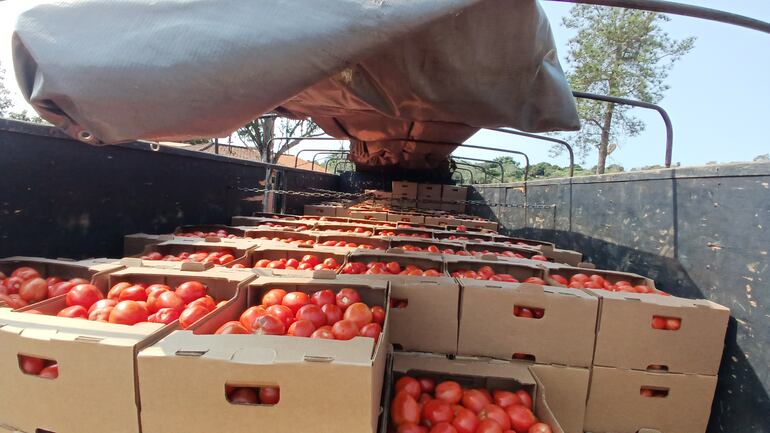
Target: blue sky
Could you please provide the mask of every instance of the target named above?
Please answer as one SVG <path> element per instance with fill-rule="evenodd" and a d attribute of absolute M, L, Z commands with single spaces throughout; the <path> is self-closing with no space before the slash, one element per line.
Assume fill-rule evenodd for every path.
<path fill-rule="evenodd" d="M 697 37 L 694 50 L 675 66 L 667 82 L 671 87 L 660 104 L 670 113 L 674 126 L 674 149 L 673 160 L 687 166 L 704 164 L 711 161 L 723 162 L 748 161 L 761 154 L 770 153 L 770 136 L 767 132 L 767 124 L 770 120 L 770 35 L 738 27 L 691 18 L 674 16 L 664 27 L 674 38 Z M 609 163 L 617 163 L 629 168 L 663 163 L 665 130 L 658 114 L 635 108 L 634 113 L 648 124 L 646 131 L 636 138 L 625 140 L 620 149 L 610 156 Z M 470 144 L 510 148 L 527 152 L 533 162 L 548 161 L 562 165 L 567 163 L 566 153 L 554 159 L 548 156 L 549 144 L 490 132 L 481 132 L 469 140 Z M 8 0 L 0 2 L 0 40 L 9 41 L 0 46 L 0 62 L 6 70 L 6 83 L 15 91 L 10 62 L 10 26 L 18 4 L 30 4 L 33 0 Z M 770 21 L 770 0 L 699 0 L 697 5 L 720 9 Z M 545 1 L 542 5 L 551 21 L 562 65 L 566 68 L 566 44 L 572 34 L 561 26 L 561 20 L 569 11 L 571 4 Z M 492 152 L 459 149 L 457 155 L 491 159 L 498 155 Z M 315 142 L 296 148 L 336 148 L 340 146 L 327 142 Z M 17 93 L 15 99 L 19 108 L 24 108 L 24 102 Z M 595 165 L 595 155 L 590 155 L 585 165 Z M 692 0 L 682 2 L 696 4 Z"/>

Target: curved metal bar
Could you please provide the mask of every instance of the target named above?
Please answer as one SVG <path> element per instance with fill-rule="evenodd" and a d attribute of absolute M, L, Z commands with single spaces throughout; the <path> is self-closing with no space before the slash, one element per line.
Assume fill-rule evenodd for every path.
<path fill-rule="evenodd" d="M 574 177 L 574 152 L 572 146 L 566 141 L 559 139 L 520 131 L 501 128 L 493 128 L 488 130 L 504 133 L 521 136 L 529 138 L 547 141 L 563 145 L 568 150 L 570 163 L 570 172 L 569 170 L 570 177 Z M 522 153 L 527 159 L 528 160 L 527 155 Z M 528 166 L 526 170 L 528 173 Z M 525 180 L 526 182 L 526 175 Z"/>
<path fill-rule="evenodd" d="M 349 151 L 318 151 L 313 157 L 311 163 L 311 171 L 314 171 L 315 162 L 318 155 L 328 154 L 333 155 L 345 154 L 349 154 Z"/>
<path fill-rule="evenodd" d="M 673 144 L 673 128 L 672 123 L 668 114 L 663 108 L 655 104 L 635 100 L 624 98 L 594 94 L 590 93 L 573 91 L 573 95 L 577 98 L 595 100 L 637 107 L 655 110 L 660 114 L 663 119 L 666 129 L 666 144 L 665 165 L 666 169 L 671 167 Z"/>
<path fill-rule="evenodd" d="M 475 161 L 484 162 L 492 164 L 496 164 L 500 167 L 501 171 L 501 183 L 504 183 L 504 167 L 502 163 L 498 161 L 491 160 L 487 160 L 475 158 L 466 157 L 454 156 L 455 159 L 461 159 Z"/>
<path fill-rule="evenodd" d="M 745 16 L 710 8 L 660 0 L 549 0 L 560 2 L 589 4 L 603 6 L 619 7 L 685 16 L 719 22 L 747 28 L 770 34 L 770 23 Z"/>
<path fill-rule="evenodd" d="M 337 158 L 333 156 L 326 160 L 326 164 L 324 168 L 325 172 L 329 173 L 331 165 L 334 164 L 335 169 L 337 165 L 346 159 L 342 158 Z M 337 174 L 334 171 L 333 174 Z M 320 168 L 320 163 L 319 166 Z"/>
<path fill-rule="evenodd" d="M 356 167 L 354 165 L 351 161 L 343 160 L 337 160 L 334 167 L 333 174 L 338 175 L 338 169 L 341 165 L 343 168 L 346 164 L 350 164 L 352 168 Z"/>
<path fill-rule="evenodd" d="M 454 172 L 460 176 L 460 180 L 461 184 L 465 184 L 465 180 L 463 174 L 460 172 L 456 171 Z"/>
<path fill-rule="evenodd" d="M 476 166 L 472 164 L 459 161 L 454 160 L 452 161 L 456 164 L 461 164 L 470 167 L 474 168 L 479 169 L 484 173 L 485 177 L 485 184 L 488 179 L 488 173 L 486 169 L 482 167 Z M 472 170 L 466 169 L 470 172 L 471 178 L 471 179 L 472 184 L 474 180 Z"/>
<path fill-rule="evenodd" d="M 470 179 L 470 184 L 472 184 L 474 183 L 473 172 L 470 170 L 466 168 L 464 168 L 456 167 L 455 170 L 462 170 L 468 172 Z M 463 183 L 464 181 L 464 176 L 463 178 Z"/>

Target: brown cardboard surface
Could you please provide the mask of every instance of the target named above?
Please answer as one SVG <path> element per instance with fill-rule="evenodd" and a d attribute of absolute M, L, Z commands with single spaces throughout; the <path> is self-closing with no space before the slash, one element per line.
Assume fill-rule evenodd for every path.
<path fill-rule="evenodd" d="M 425 217 L 421 215 L 417 215 L 410 213 L 403 213 L 389 212 L 387 218 L 387 220 L 391 222 L 405 222 L 415 224 L 420 224 L 424 223 Z"/>
<path fill-rule="evenodd" d="M 177 322 L 167 326 L 151 323 L 129 326 L 50 316 L 19 313 L 0 308 L 0 345 L 3 349 L 0 365 L 6 371 L 0 378 L 0 421 L 13 430 L 32 432 L 41 429 L 63 433 L 139 432 L 139 397 L 135 381 L 135 354 L 137 350 L 156 341 L 177 327 Z M 97 274 L 92 282 L 104 291 L 117 281 L 139 281 L 174 285 L 186 280 L 196 279 L 209 285 L 212 294 L 235 296 L 238 284 L 254 277 L 249 272 L 222 269 L 199 272 L 189 272 L 150 268 L 128 268 L 114 272 Z M 17 354 L 56 360 L 60 367 L 60 376 L 53 381 L 23 374 L 18 366 Z M 43 312 L 55 312 L 64 306 L 64 296 L 44 301 L 35 307 Z M 45 410 L 38 410 L 40 402 L 46 403 Z M 110 416 L 93 416 L 96 412 Z"/>
<path fill-rule="evenodd" d="M 337 206 L 317 205 L 304 205 L 304 214 L 311 216 L 325 216 L 332 217 L 337 216 Z"/>
<path fill-rule="evenodd" d="M 549 277 L 554 274 L 564 276 L 568 281 L 573 275 L 581 273 L 588 275 L 599 275 L 611 283 L 614 284 L 621 280 L 628 281 L 632 286 L 641 285 L 655 289 L 654 281 L 650 279 L 637 274 L 615 271 L 599 270 L 580 267 L 561 266 L 557 265 L 553 266 L 546 266 L 548 270 L 545 280 L 554 285 L 560 284 Z M 608 291 L 599 291 L 598 294 Z"/>
<path fill-rule="evenodd" d="M 399 263 L 402 269 L 408 264 L 412 264 L 419 267 L 424 270 L 430 269 L 434 269 L 448 277 L 443 270 L 443 262 L 439 256 L 433 255 L 419 255 L 406 253 L 399 249 L 391 249 L 390 252 L 383 253 L 361 250 L 357 250 L 349 254 L 347 262 L 362 262 L 366 264 L 372 262 L 389 262 L 393 261 Z M 405 279 L 409 280 L 422 277 L 399 275 L 363 275 L 368 278 L 383 278 L 392 280 Z"/>
<path fill-rule="evenodd" d="M 337 248 L 325 247 L 299 247 L 288 245 L 278 245 L 276 244 L 257 248 L 249 251 L 245 262 L 246 268 L 253 268 L 256 262 L 262 259 L 275 260 L 279 260 L 283 258 L 300 260 L 306 255 L 316 255 L 322 261 L 328 258 L 332 258 L 336 260 L 340 269 L 344 265 L 347 253 Z M 311 275 L 313 270 L 303 271 L 291 271 L 303 273 L 297 275 Z"/>
<path fill-rule="evenodd" d="M 461 213 L 465 212 L 466 208 L 466 206 L 462 204 L 441 203 L 439 208 L 443 211 L 445 211 L 453 213 Z M 441 200 L 445 200 L 447 199 L 443 199 Z"/>
<path fill-rule="evenodd" d="M 456 271 L 463 270 L 469 270 L 476 271 L 483 266 L 488 266 L 492 268 L 496 274 L 510 274 L 516 279 L 521 282 L 530 277 L 544 278 L 545 270 L 538 261 L 535 265 L 533 261 L 523 261 L 515 262 L 508 260 L 497 260 L 495 256 L 488 257 L 485 255 L 482 259 L 478 259 L 470 257 L 445 255 L 446 270 L 449 275 Z"/>
<path fill-rule="evenodd" d="M 600 367 L 593 367 L 585 423 L 585 430 L 593 433 L 636 433 L 643 429 L 664 433 L 702 433 L 706 430 L 717 380 L 715 376 L 690 375 L 666 373 L 659 373 Z M 668 390 L 667 397 L 646 397 L 639 394 L 642 387 Z"/>
<path fill-rule="evenodd" d="M 418 183 L 409 182 L 393 181 L 391 187 L 392 185 L 392 195 L 391 195 L 393 199 L 399 199 L 416 200 L 418 195 Z"/>
<path fill-rule="evenodd" d="M 350 210 L 350 219 L 358 219 L 380 221 L 387 221 L 387 217 L 388 213 L 387 212 L 373 211 L 368 211 Z"/>
<path fill-rule="evenodd" d="M 246 231 L 249 236 L 258 241 L 265 240 L 278 241 L 291 239 L 292 240 L 315 240 L 317 236 L 304 232 L 277 230 L 255 230 L 251 229 Z"/>
<path fill-rule="evenodd" d="M 125 257 L 130 257 L 142 253 L 147 245 L 168 241 L 173 239 L 174 235 L 155 235 L 140 233 L 134 234 L 124 236 L 124 245 L 123 252 Z"/>
<path fill-rule="evenodd" d="M 544 255 L 555 262 L 567 264 L 571 266 L 577 266 L 581 264 L 583 260 L 583 254 L 579 252 L 570 250 L 558 249 L 550 245 L 542 245 L 537 247 L 541 252 Z"/>
<path fill-rule="evenodd" d="M 596 339 L 595 366 L 618 367 L 645 370 L 651 365 L 667 366 L 669 372 L 714 375 L 718 372 L 724 346 L 724 339 L 730 313 L 728 308 L 706 300 L 694 300 L 649 294 L 642 294 L 589 290 L 602 298 Z M 651 324 L 654 315 L 681 318 L 681 329 L 674 331 L 652 329 Z"/>
<path fill-rule="evenodd" d="M 254 240 L 242 239 L 233 239 L 211 238 L 202 239 L 198 238 L 184 238 L 184 237 L 156 244 L 148 245 L 142 253 L 132 256 L 139 258 L 153 252 L 158 252 L 164 255 L 177 255 L 184 252 L 193 253 L 199 251 L 214 252 L 224 250 L 230 251 L 235 258 L 235 260 L 228 263 L 230 265 L 238 263 L 245 264 L 248 251 L 257 247 L 260 243 Z M 149 260 L 142 260 L 142 266 L 172 268 L 178 268 L 181 262 L 177 261 Z"/>
<path fill-rule="evenodd" d="M 453 360 L 435 354 L 400 352 L 395 352 L 392 357 L 392 369 L 387 382 L 391 388 L 398 378 L 405 374 L 434 377 L 437 381 L 450 379 L 457 381 L 462 387 L 483 387 L 489 389 L 499 388 L 514 391 L 521 388 L 527 389 L 534 394 L 534 411 L 537 417 L 550 425 L 554 433 L 582 433 L 583 418 L 589 374 L 587 369 L 582 369 L 553 366 L 535 366 L 521 361 L 503 361 L 480 358 L 457 357 Z"/>
<path fill-rule="evenodd" d="M 462 290 L 458 350 L 458 354 L 472 356 L 487 356 L 508 360 L 512 359 L 514 353 L 533 355 L 537 364 L 559 364 L 588 368 L 592 364 L 599 299 L 580 290 L 535 285 L 461 279 Z M 518 317 L 513 314 L 514 306 L 544 309 L 544 315 L 541 319 Z"/>
<path fill-rule="evenodd" d="M 549 242 L 531 239 L 496 235 L 493 240 L 495 242 L 506 244 L 526 246 L 532 246 L 540 248 L 543 246 L 548 246 L 554 248 L 554 244 Z"/>
<path fill-rule="evenodd" d="M 520 254 L 528 259 L 535 255 L 545 255 L 539 250 L 528 246 L 510 245 L 503 244 L 492 242 L 480 242 L 482 243 L 466 242 L 466 249 L 470 252 L 484 252 L 499 253 L 508 252 L 508 251 Z M 512 259 L 514 257 L 501 256 L 497 257 L 502 260 Z"/>
<path fill-rule="evenodd" d="M 448 185 L 442 185 L 442 200 L 446 202 L 458 201 L 462 201 L 467 200 L 467 196 L 468 188 L 464 187 Z"/>
<path fill-rule="evenodd" d="M 391 245 L 387 238 L 377 237 L 368 237 L 353 233 L 327 234 L 318 235 L 317 240 L 317 245 L 322 246 L 322 244 L 327 241 L 342 241 L 359 245 L 369 245 L 376 249 L 381 248 L 385 250 Z M 328 248 L 341 249 L 339 250 L 351 251 L 359 248 L 343 247 L 333 247 L 329 246 Z"/>
<path fill-rule="evenodd" d="M 460 296 L 460 289 L 455 280 L 446 278 L 415 278 L 410 281 L 400 280 L 391 280 L 391 299 L 406 300 L 409 304 L 404 308 L 390 308 L 390 341 L 398 348 L 409 351 L 430 352 L 444 354 L 457 354 L 458 318 L 458 308 Z"/>
<path fill-rule="evenodd" d="M 433 239 L 435 231 L 427 229 L 408 228 L 406 227 L 398 227 L 396 228 L 377 228 L 374 234 L 378 236 L 390 236 L 382 233 L 394 232 L 396 237 L 412 237 L 416 239 Z M 420 237 L 408 236 L 412 234 L 426 235 L 429 237 Z"/>
<path fill-rule="evenodd" d="M 419 183 L 418 186 L 418 190 L 417 199 L 439 200 L 440 202 L 442 195 L 442 184 L 427 184 Z"/>
<path fill-rule="evenodd" d="M 304 226 L 311 230 L 317 222 L 312 220 L 298 220 L 278 219 L 258 217 L 238 216 L 233 216 L 231 220 L 231 226 L 246 226 L 257 227 L 261 229 L 271 230 L 268 224 L 279 225 L 293 229 L 299 229 Z M 286 230 L 286 228 L 282 228 L 279 230 Z"/>
<path fill-rule="evenodd" d="M 229 234 L 235 235 L 240 238 L 243 238 L 247 236 L 246 231 L 243 227 L 239 227 L 217 224 L 210 224 L 208 225 L 188 225 L 177 227 L 174 232 L 175 236 L 197 232 L 198 231 L 206 233 L 212 232 L 216 232 L 220 230 L 224 230 Z"/>
<path fill-rule="evenodd" d="M 142 418 L 143 433 L 167 433 L 170 425 L 187 431 L 249 433 L 256 429 L 278 433 L 313 432 L 326 433 L 375 431 L 380 410 L 380 399 L 388 341 L 386 316 L 386 330 L 375 347 L 373 339 L 359 337 L 349 341 L 324 340 L 282 336 L 244 335 L 201 335 L 179 330 L 138 355 L 139 384 L 143 403 Z M 245 307 L 271 288 L 312 291 L 329 288 L 336 290 L 345 287 L 358 287 L 364 300 L 387 308 L 387 283 L 340 275 L 333 279 L 317 280 L 306 278 L 260 278 L 248 289 L 249 297 L 242 297 L 222 308 L 219 313 L 196 328 L 195 332 L 209 332 L 229 320 L 236 320 Z M 252 386 L 280 386 L 280 402 L 274 406 L 252 406 L 232 405 L 225 398 L 224 383 Z M 190 377 L 195 377 L 195 392 L 189 392 Z"/>
<path fill-rule="evenodd" d="M 445 232 L 436 232 L 435 235 L 436 238 L 454 242 L 462 242 L 466 243 L 473 242 L 490 242 L 495 236 L 490 234 L 485 234 L 474 232 L 465 232 L 447 231 Z M 449 239 L 453 237 L 456 238 L 461 237 L 468 239 Z"/>
<path fill-rule="evenodd" d="M 390 201 L 391 210 L 397 210 L 402 212 L 406 212 L 417 211 L 417 200 L 411 199 L 399 199 L 394 196 L 393 200 Z"/>
<path fill-rule="evenodd" d="M 464 251 L 464 246 L 462 243 L 442 242 L 435 240 L 410 237 L 390 237 L 390 248 L 400 248 L 409 245 L 419 247 L 425 249 L 431 246 L 435 246 L 439 248 L 439 250 L 450 249 L 456 251 Z M 423 254 L 442 254 L 440 253 L 432 253 L 425 251 L 405 251 L 406 253 Z"/>

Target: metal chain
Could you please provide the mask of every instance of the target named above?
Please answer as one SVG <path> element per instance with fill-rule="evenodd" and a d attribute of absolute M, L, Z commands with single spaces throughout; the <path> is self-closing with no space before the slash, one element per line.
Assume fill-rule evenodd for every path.
<path fill-rule="evenodd" d="M 315 192 L 305 191 L 269 190 L 264 188 L 257 188 L 239 187 L 238 190 L 243 192 L 258 193 L 263 193 L 270 192 L 280 195 L 290 195 L 314 198 L 358 199 L 374 198 L 375 193 L 345 193 L 327 190 L 312 188 Z M 491 203 L 481 200 L 467 200 L 449 201 L 427 200 L 420 200 L 425 203 L 446 204 L 473 206 L 481 206 L 507 208 L 551 209 L 555 209 L 556 205 L 528 204 Z"/>

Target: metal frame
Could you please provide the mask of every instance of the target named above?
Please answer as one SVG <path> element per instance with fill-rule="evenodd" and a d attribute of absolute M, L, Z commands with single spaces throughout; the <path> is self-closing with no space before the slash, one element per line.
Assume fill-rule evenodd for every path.
<path fill-rule="evenodd" d="M 455 156 L 454 159 L 463 159 L 472 161 L 487 162 L 485 163 L 495 164 L 499 165 L 499 166 L 501 170 L 501 183 L 504 183 L 504 173 L 505 175 L 504 167 L 502 163 L 498 161 L 481 159 L 468 157 L 461 157 Z M 485 183 L 487 179 L 485 177 Z"/>
<path fill-rule="evenodd" d="M 501 128 L 493 128 L 488 130 L 531 138 L 560 144 L 567 148 L 569 154 L 570 166 L 570 177 L 574 177 L 574 152 L 572 146 L 567 142 L 563 140 L 545 136 L 513 130 Z M 527 158 L 527 163 L 528 165 L 526 171 L 528 175 L 529 159 L 526 154 L 519 152 Z M 527 178 L 527 175 L 525 175 L 525 182 Z"/>
<path fill-rule="evenodd" d="M 462 173 L 456 170 L 455 172 L 454 171 L 450 177 L 450 180 L 456 172 L 456 174 L 458 174 L 459 175 L 461 184 L 465 184 L 465 179 Z"/>
<path fill-rule="evenodd" d="M 468 172 L 470 179 L 470 184 L 474 184 L 474 180 L 473 173 L 472 171 L 466 168 L 456 167 L 455 170 L 456 173 L 457 171 L 458 170 L 462 170 Z M 463 178 L 463 183 L 465 183 L 465 179 L 464 176 L 460 173 Z"/>
<path fill-rule="evenodd" d="M 602 6 L 618 7 L 679 15 L 708 20 L 744 27 L 766 33 L 770 33 L 770 23 L 741 15 L 710 8 L 660 0 L 548 0 L 559 2 L 587 4 Z"/>
<path fill-rule="evenodd" d="M 330 137 L 276 137 L 274 136 L 268 140 L 267 145 L 271 146 L 275 140 L 288 140 L 307 141 L 311 140 L 326 141 L 350 141 L 347 139 L 341 139 Z M 307 151 L 313 151 L 328 150 L 326 149 L 304 149 L 297 152 L 295 156 L 295 163 L 294 168 L 297 168 L 299 157 L 300 154 Z"/>
<path fill-rule="evenodd" d="M 348 163 L 348 164 L 352 164 L 355 169 L 355 165 L 352 162 L 345 159 L 339 158 L 336 159 L 333 159 L 334 163 L 334 169 L 332 170 L 333 174 L 337 175 L 338 173 L 337 171 L 339 166 Z M 331 164 L 331 159 L 330 162 Z"/>
<path fill-rule="evenodd" d="M 484 183 L 487 184 L 488 182 L 488 171 L 483 167 L 478 166 L 468 163 L 460 161 L 453 160 L 454 163 L 470 167 L 477 169 L 480 169 L 484 174 Z M 464 169 L 469 171 L 471 178 L 471 184 L 474 181 L 473 176 L 472 170 L 466 169 Z"/>
<path fill-rule="evenodd" d="M 338 155 L 349 154 L 349 151 L 328 151 L 320 150 L 322 151 L 317 151 L 317 152 L 313 157 L 311 161 L 311 171 L 314 171 L 314 168 L 316 161 L 317 156 L 322 155 Z M 331 157 L 329 161 L 335 159 Z M 328 173 L 328 169 L 324 169 L 327 171 Z M 327 162 L 327 167 L 328 165 L 328 160 Z"/>
<path fill-rule="evenodd" d="M 577 98 L 584 99 L 588 99 L 607 102 L 617 104 L 626 105 L 655 110 L 660 114 L 666 127 L 666 134 L 665 167 L 670 168 L 672 159 L 673 141 L 673 125 L 667 112 L 661 107 L 655 104 L 624 98 L 573 91 L 573 95 Z"/>

